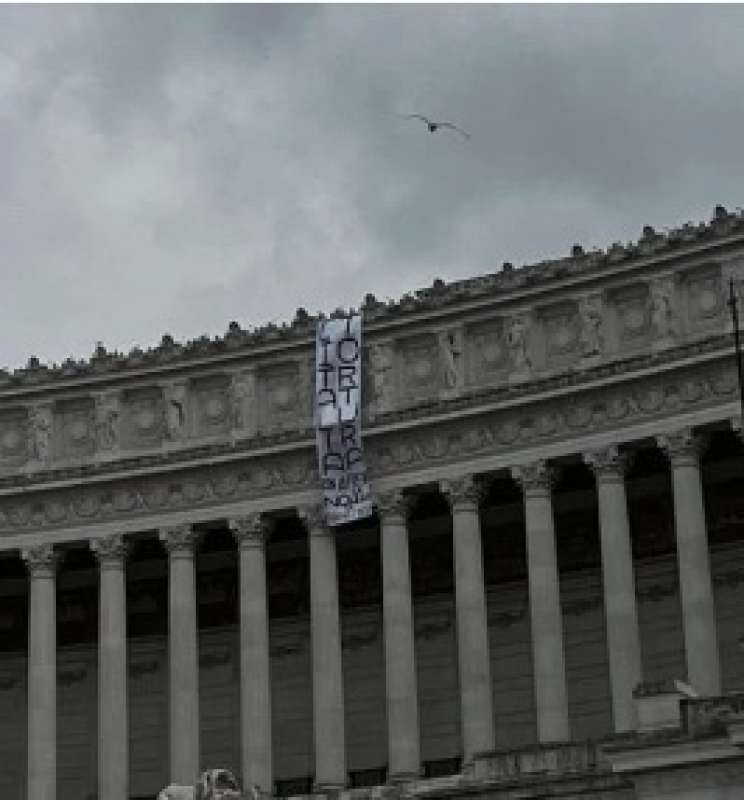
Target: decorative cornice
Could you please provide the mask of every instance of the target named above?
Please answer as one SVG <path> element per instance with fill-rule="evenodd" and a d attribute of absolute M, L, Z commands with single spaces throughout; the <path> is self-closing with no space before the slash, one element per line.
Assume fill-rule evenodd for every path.
<path fill-rule="evenodd" d="M 558 471 L 555 466 L 548 464 L 546 460 L 540 460 L 530 463 L 511 467 L 511 475 L 521 486 L 526 496 L 549 494 L 558 476 Z"/>
<path fill-rule="evenodd" d="M 159 531 L 159 538 L 163 543 L 170 557 L 193 557 L 199 536 L 189 523 L 161 528 Z"/>
<path fill-rule="evenodd" d="M 466 301 L 550 285 L 573 276 L 595 277 L 602 269 L 624 262 L 631 263 L 668 255 L 685 255 L 685 250 L 704 244 L 714 245 L 744 234 L 744 212 L 731 213 L 718 205 L 710 222 L 688 223 L 663 234 L 646 225 L 637 243 L 623 244 L 616 242 L 606 249 L 586 252 L 580 247 L 574 247 L 570 255 L 514 269 L 509 265 L 494 273 L 449 283 L 436 278 L 431 286 L 404 294 L 397 302 L 380 302 L 371 294 L 367 295 L 360 310 L 366 323 L 402 321 L 409 315 L 461 304 Z M 24 368 L 9 372 L 0 369 L 0 387 L 33 387 L 73 378 L 112 375 L 128 370 L 166 366 L 185 366 L 210 356 L 247 353 L 265 345 L 311 343 L 317 321 L 325 315 L 312 316 L 300 307 L 291 323 L 269 323 L 246 331 L 236 322 L 231 322 L 224 336 L 212 339 L 206 336 L 180 343 L 165 333 L 159 344 L 146 350 L 135 347 L 127 354 L 109 350 L 100 342 L 89 360 L 68 359 L 60 365 L 48 366 L 32 355 Z M 356 310 L 337 309 L 331 316 L 346 315 Z"/>
<path fill-rule="evenodd" d="M 657 444 L 669 459 L 672 466 L 699 466 L 699 460 L 707 445 L 707 439 L 703 436 L 694 432 L 690 427 L 656 436 Z"/>
<path fill-rule="evenodd" d="M 126 541 L 122 535 L 117 534 L 109 536 L 97 538 L 90 541 L 90 547 L 101 567 L 112 567 L 123 568 L 126 558 L 128 550 L 128 546 Z"/>
<path fill-rule="evenodd" d="M 379 515 L 383 523 L 387 521 L 400 521 L 405 522 L 411 507 L 412 499 L 409 495 L 404 494 L 401 490 L 396 489 L 390 491 L 375 493 L 376 500 L 375 505 Z"/>
<path fill-rule="evenodd" d="M 630 459 L 629 454 L 620 452 L 616 444 L 603 449 L 587 452 L 582 455 L 584 463 L 591 468 L 597 480 L 605 481 L 622 480 L 630 465 Z"/>
<path fill-rule="evenodd" d="M 21 551 L 21 557 L 26 562 L 31 578 L 35 578 L 54 577 L 60 558 L 59 553 L 55 552 L 54 548 L 52 544 L 41 544 L 36 546 L 25 548 Z"/>
<path fill-rule="evenodd" d="M 736 390 L 736 375 L 727 365 L 734 362 L 730 352 L 730 335 L 719 335 L 660 352 L 648 353 L 546 378 L 539 378 L 515 385 L 501 383 L 493 386 L 471 387 L 468 394 L 446 399 L 439 398 L 384 413 L 375 412 L 375 425 L 365 425 L 365 437 L 372 442 L 389 426 L 404 423 L 427 424 L 428 420 L 458 412 L 497 405 L 518 404 L 530 400 L 539 400 L 544 394 L 577 389 L 636 372 L 645 371 L 710 354 L 722 355 L 721 369 L 728 369 L 731 391 Z M 155 469 L 161 467 L 182 468 L 200 460 L 240 458 L 244 454 L 248 456 L 262 456 L 269 448 L 300 450 L 312 447 L 314 443 L 314 430 L 309 427 L 305 429 L 282 430 L 251 435 L 247 438 L 190 446 L 186 445 L 155 450 L 146 450 L 140 455 L 129 453 L 123 456 L 111 451 L 104 460 L 62 467 L 28 470 L 18 467 L 19 472 L 0 478 L 0 488 L 42 486 L 57 481 L 84 481 L 92 477 Z M 315 460 L 310 458 L 308 468 L 317 472 Z"/>
<path fill-rule="evenodd" d="M 453 512 L 460 511 L 477 511 L 481 499 L 484 493 L 484 484 L 473 475 L 466 475 L 461 477 L 440 482 L 440 490 L 450 506 Z"/>
<path fill-rule="evenodd" d="M 260 547 L 265 546 L 268 537 L 269 529 L 269 525 L 265 515 L 260 513 L 253 513 L 246 515 L 232 518 L 228 520 L 228 525 L 239 547 L 243 548 Z"/>

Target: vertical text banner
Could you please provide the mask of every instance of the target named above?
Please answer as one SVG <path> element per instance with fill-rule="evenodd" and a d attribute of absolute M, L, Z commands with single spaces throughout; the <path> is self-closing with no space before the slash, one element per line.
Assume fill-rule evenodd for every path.
<path fill-rule="evenodd" d="M 347 317 L 320 321 L 317 329 L 316 352 L 316 388 L 315 411 L 319 465 L 327 524 L 336 526 L 372 515 L 372 504 L 361 444 L 361 365 L 362 347 L 360 314 Z"/>

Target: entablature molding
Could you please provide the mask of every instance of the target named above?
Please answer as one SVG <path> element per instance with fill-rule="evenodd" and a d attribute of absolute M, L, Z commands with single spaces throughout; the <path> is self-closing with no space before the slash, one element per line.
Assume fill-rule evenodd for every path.
<path fill-rule="evenodd" d="M 45 424 L 28 429 L 33 440 L 32 461 L 22 461 L 27 458 L 25 446 L 18 457 L 6 456 L 4 467 L 0 457 L 0 496 L 26 488 L 41 486 L 51 487 L 188 468 L 205 462 L 220 463 L 304 449 L 312 445 L 315 436 L 309 408 L 303 410 L 299 427 L 292 428 L 292 413 L 285 413 L 283 426 L 267 432 L 256 432 L 249 438 L 238 438 L 233 430 L 227 438 L 190 439 L 183 431 L 194 416 L 175 408 L 170 421 L 153 387 L 128 393 L 132 406 L 127 414 L 143 419 L 144 428 L 135 439 L 146 449 L 139 452 L 131 447 L 123 451 L 119 445 L 110 446 L 103 457 L 77 457 L 57 465 L 51 462 L 51 431 L 63 429 L 68 440 L 77 439 L 78 445 L 87 443 L 85 423 L 86 407 L 80 404 L 64 404 L 62 415 L 53 426 L 48 405 L 42 406 L 38 416 Z M 683 367 L 734 358 L 729 334 L 722 334 L 705 340 L 682 345 L 669 352 L 647 352 L 618 361 L 531 380 L 517 386 L 507 383 L 481 387 L 465 395 L 457 396 L 451 392 L 445 397 L 423 400 L 417 405 L 389 411 L 364 425 L 364 440 L 369 442 L 391 433 L 482 414 L 512 406 L 531 404 L 540 399 L 553 399 L 602 386 L 626 383 L 645 375 L 674 372 Z M 0 453 L 3 441 L 11 451 L 22 439 L 23 419 L 0 411 Z M 95 413 L 96 437 L 111 442 L 109 433 L 97 430 L 102 426 L 108 430 L 118 424 L 119 411 L 112 411 L 111 396 L 106 396 L 107 421 L 101 422 L 100 406 L 89 405 L 88 410 Z M 231 420 L 236 418 L 229 407 L 220 401 L 214 404 L 216 418 L 222 413 Z M 289 373 L 281 398 L 297 397 L 289 389 L 297 376 Z M 270 404 L 270 398 L 253 391 L 253 396 L 263 408 Z M 160 443 L 159 431 L 173 429 L 165 444 Z M 212 374 L 209 385 L 221 385 Z M 60 427 L 63 419 L 69 422 L 69 430 Z M 282 378 L 282 370 L 275 370 L 272 376 Z M 173 404 L 170 393 L 162 399 Z"/>
<path fill-rule="evenodd" d="M 709 229 L 737 234 L 706 237 L 681 235 L 682 248 L 660 246 L 665 236 L 645 234 L 634 259 L 613 258 L 611 247 L 599 269 L 585 267 L 593 254 L 577 254 L 571 259 L 455 283 L 426 291 L 412 304 L 400 303 L 395 317 L 375 318 L 375 303 L 365 305 L 366 381 L 363 417 L 367 434 L 374 436 L 399 421 L 429 423 L 437 415 L 473 409 L 480 414 L 485 403 L 531 401 L 535 393 L 631 373 L 652 365 L 662 366 L 723 351 L 730 346 L 730 324 L 726 300 L 729 276 L 735 279 L 739 296 L 744 299 L 744 215 L 719 216 Z M 141 354 L 108 371 L 105 351 L 97 353 L 88 372 L 77 376 L 54 372 L 54 380 L 38 365 L 23 372 L 23 380 L 0 376 L 0 485 L 9 478 L 30 484 L 48 482 L 66 471 L 119 472 L 131 461 L 150 457 L 154 462 L 203 457 L 212 447 L 216 453 L 241 453 L 289 442 L 302 448 L 312 436 L 313 336 L 314 322 L 306 315 L 285 342 L 277 327 L 248 349 L 239 330 L 232 327 L 220 348 L 188 351 L 166 336 L 151 358 Z"/>
<path fill-rule="evenodd" d="M 508 469 L 540 460 L 577 455 L 623 443 L 653 439 L 672 431 L 729 421 L 738 411 L 738 387 L 733 359 L 720 359 L 664 373 L 655 372 L 625 383 L 602 385 L 558 397 L 543 397 L 527 403 L 374 436 L 364 443 L 375 493 Z M 102 525 L 113 525 L 117 531 L 140 530 L 310 505 L 318 502 L 319 494 L 316 455 L 312 443 L 300 448 L 218 463 L 208 461 L 155 474 L 94 482 L 84 480 L 77 485 L 43 490 L 6 490 L 0 501 L 0 548 L 5 541 L 45 540 L 45 531 L 70 531 L 91 530 L 82 539 L 103 534 Z"/>

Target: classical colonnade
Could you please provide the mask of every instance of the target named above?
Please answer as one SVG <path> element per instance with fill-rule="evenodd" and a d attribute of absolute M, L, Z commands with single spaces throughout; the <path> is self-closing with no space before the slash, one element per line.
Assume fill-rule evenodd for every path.
<path fill-rule="evenodd" d="M 479 506 L 480 484 L 477 476 L 467 475 L 440 482 L 452 512 L 455 594 L 462 751 L 465 762 L 494 748 L 494 721 Z M 550 463 L 540 461 L 510 469 L 523 491 L 538 739 L 543 743 L 570 739 L 560 594 L 551 488 L 554 472 Z M 379 496 L 389 780 L 399 781 L 418 776 L 420 768 L 419 719 L 407 522 L 407 496 L 399 490 Z M 616 732 L 632 730 L 636 725 L 632 689 L 643 678 L 625 484 L 626 457 L 614 446 L 582 456 L 596 475 L 613 720 Z M 670 458 L 688 681 L 702 694 L 720 694 L 720 671 L 700 469 L 701 440 L 689 428 L 656 439 Z M 267 520 L 264 514 L 254 514 L 227 521 L 238 544 L 240 594 L 240 714 L 242 779 L 245 785 L 272 789 L 270 661 L 266 569 Z M 310 568 L 311 650 L 316 785 L 322 790 L 345 785 L 346 781 L 342 661 L 335 535 L 316 506 L 298 509 L 308 531 Z M 199 691 L 195 567 L 196 531 L 188 524 L 158 531 L 168 553 L 169 575 L 168 633 L 170 777 L 173 782 L 192 783 L 199 768 Z M 127 799 L 128 771 L 125 539 L 117 535 L 90 541 L 100 567 L 99 644 L 99 796 L 105 800 Z M 32 800 L 55 800 L 56 693 L 55 551 L 47 544 L 22 551 L 30 573 L 28 691 L 28 797 Z"/>

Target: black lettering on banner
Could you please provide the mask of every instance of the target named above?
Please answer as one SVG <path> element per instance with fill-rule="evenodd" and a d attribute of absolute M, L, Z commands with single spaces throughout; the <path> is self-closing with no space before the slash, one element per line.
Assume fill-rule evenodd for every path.
<path fill-rule="evenodd" d="M 336 395 L 334 390 L 330 388 L 323 388 L 318 392 L 317 399 L 318 406 L 329 406 L 336 407 Z"/>
<path fill-rule="evenodd" d="M 352 365 L 357 362 L 359 355 L 359 344 L 357 339 L 352 336 L 343 336 L 337 343 L 337 359 L 343 364 Z"/>
<path fill-rule="evenodd" d="M 339 471 L 343 472 L 345 468 L 344 463 L 344 458 L 343 454 L 335 452 L 328 452 L 323 455 L 322 464 L 322 471 L 323 475 L 331 471 Z"/>
<path fill-rule="evenodd" d="M 325 445 L 325 450 L 331 450 L 332 446 L 332 435 L 334 431 L 334 427 L 328 427 L 320 426 L 317 431 L 324 437 Z"/>
<path fill-rule="evenodd" d="M 319 366 L 332 366 L 328 359 L 328 347 L 331 343 L 330 337 L 324 336 L 320 336 L 319 340 L 323 348 L 323 360 Z"/>
<path fill-rule="evenodd" d="M 346 465 L 347 469 L 352 468 L 354 464 L 359 463 L 362 459 L 362 450 L 358 447 L 352 447 L 347 450 L 346 456 Z"/>
<path fill-rule="evenodd" d="M 339 365 L 338 370 L 338 388 L 339 394 L 346 393 L 346 403 L 350 403 L 350 392 L 359 387 L 355 380 L 357 372 L 356 366 Z"/>
<path fill-rule="evenodd" d="M 356 446 L 355 436 L 356 438 L 356 426 L 354 422 L 346 422 L 341 424 L 340 429 L 340 439 L 342 446 Z"/>

